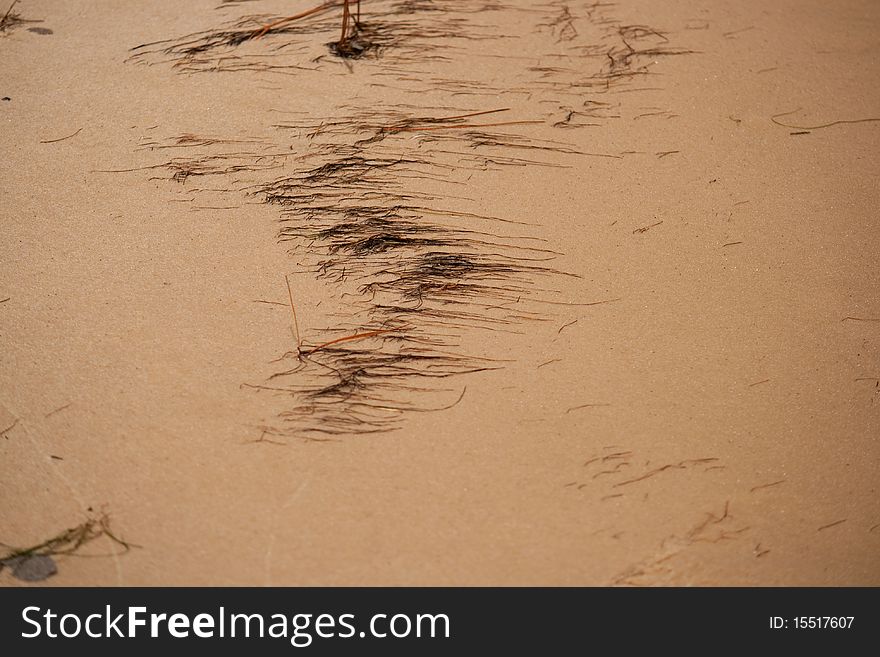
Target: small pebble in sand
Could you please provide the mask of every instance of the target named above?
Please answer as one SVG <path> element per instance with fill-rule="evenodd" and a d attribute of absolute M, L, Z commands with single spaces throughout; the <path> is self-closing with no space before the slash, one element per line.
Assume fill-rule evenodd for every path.
<path fill-rule="evenodd" d="M 57 566 L 52 557 L 45 555 L 28 555 L 24 556 L 15 557 L 5 560 L 2 564 L 12 570 L 12 576 L 20 580 L 32 582 L 44 580 L 57 573 Z"/>

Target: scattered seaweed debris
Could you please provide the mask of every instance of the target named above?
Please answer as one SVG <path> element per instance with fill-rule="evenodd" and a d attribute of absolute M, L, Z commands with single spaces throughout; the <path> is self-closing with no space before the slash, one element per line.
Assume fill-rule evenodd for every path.
<path fill-rule="evenodd" d="M 314 69 L 314 65 L 329 54 L 344 61 L 394 52 L 394 63 L 432 61 L 435 51 L 448 47 L 442 42 L 495 38 L 489 26 L 476 26 L 462 16 L 502 8 L 499 0 L 433 2 L 429 0 L 381 0 L 369 3 L 369 21 L 361 17 L 359 7 L 352 11 L 350 0 L 331 0 L 291 16 L 246 15 L 217 27 L 174 38 L 140 45 L 131 49 L 129 61 L 151 64 L 169 62 L 180 72 L 241 71 L 266 71 L 280 73 Z M 419 20 L 414 14 L 430 13 L 430 21 Z M 341 7 L 343 18 L 341 34 L 337 12 Z"/>
<path fill-rule="evenodd" d="M 114 544 L 122 549 L 124 554 L 136 546 L 121 539 L 111 530 L 109 517 L 105 512 L 96 517 L 91 517 L 76 527 L 70 528 L 39 544 L 25 548 L 16 548 L 0 543 L 3 547 L 8 548 L 8 552 L 0 558 L 0 571 L 9 568 L 13 577 L 25 581 L 41 581 L 57 573 L 57 566 L 54 557 L 60 556 L 77 555 L 84 546 L 102 537 L 106 537 Z"/>
<path fill-rule="evenodd" d="M 701 546 L 729 543 L 743 543 L 753 529 L 748 525 L 742 525 L 730 511 L 731 502 L 726 500 L 720 512 L 708 511 L 703 514 L 703 519 L 691 527 L 686 533 L 669 535 L 663 539 L 655 550 L 642 560 L 631 565 L 611 579 L 610 586 L 644 586 L 675 585 L 680 577 L 681 569 L 675 567 L 671 562 L 686 553 Z M 757 557 L 767 554 L 769 550 L 760 551 L 760 542 L 749 552 Z"/>
<path fill-rule="evenodd" d="M 12 11 L 18 2 L 18 0 L 13 0 L 3 16 L 0 20 L 0 34 L 5 34 L 26 21 L 21 18 L 19 13 Z"/>
<path fill-rule="evenodd" d="M 24 25 L 44 22 L 40 20 L 30 20 L 23 18 L 20 13 L 14 10 L 20 0 L 13 0 L 5 12 L 0 19 L 0 37 L 7 35 L 16 29 Z M 35 32 L 39 34 L 50 34 L 53 32 L 45 28 L 40 28 L 29 28 L 29 31 Z"/>
<path fill-rule="evenodd" d="M 525 223 L 445 206 L 455 197 L 422 191 L 422 182 L 458 187 L 472 174 L 514 166 L 557 166 L 554 156 L 575 157 L 579 152 L 559 142 L 528 139 L 502 128 L 523 125 L 523 121 L 499 121 L 495 117 L 509 109 L 437 111 L 426 107 L 415 113 L 399 109 L 350 108 L 342 116 L 277 124 L 275 129 L 294 144 L 249 137 L 223 138 L 187 134 L 163 140 L 151 137 L 140 146 L 155 153 L 177 148 L 196 152 L 131 170 L 156 170 L 156 177 L 183 183 L 193 176 L 224 175 L 222 188 L 202 191 L 239 191 L 281 211 L 278 238 L 299 261 L 300 270 L 327 284 L 329 294 L 341 301 L 327 326 L 312 324 L 303 334 L 295 327 L 295 349 L 279 358 L 284 368 L 271 374 L 265 384 L 244 387 L 293 399 L 278 416 L 280 425 L 263 429 L 265 435 L 325 440 L 344 435 L 384 432 L 397 428 L 406 414 L 450 408 L 462 400 L 462 384 L 452 384 L 453 377 L 498 369 L 506 362 L 492 355 L 470 353 L 462 344 L 470 332 L 518 333 L 523 322 L 548 322 L 555 292 L 549 282 L 567 274 L 550 266 L 558 253 L 547 247 L 544 239 L 526 234 Z M 254 184 L 232 180 L 245 171 L 264 181 Z M 295 324 L 294 290 L 287 288 Z M 267 180 L 268 169 L 277 169 L 276 178 Z"/>
<path fill-rule="evenodd" d="M 251 137 L 228 139 L 186 133 L 166 140 L 158 140 L 153 137 L 139 141 L 138 150 L 159 151 L 174 149 L 184 153 L 154 164 L 124 169 L 100 170 L 95 172 L 108 173 L 121 173 L 137 171 L 157 171 L 165 174 L 152 176 L 150 180 L 170 180 L 183 185 L 193 178 L 243 175 L 280 168 L 290 153 L 281 151 L 276 147 L 259 138 Z M 201 152 L 195 155 L 189 155 L 185 149 L 211 147 L 222 147 L 210 153 Z"/>
<path fill-rule="evenodd" d="M 285 368 L 271 375 L 269 385 L 248 385 L 253 389 L 286 395 L 294 403 L 279 415 L 284 434 L 320 440 L 346 434 L 385 432 L 396 428 L 407 413 L 451 408 L 461 399 L 458 386 L 450 386 L 456 377 L 499 369 L 505 362 L 492 354 L 474 354 L 461 347 L 473 332 L 516 333 L 524 322 L 548 322 L 555 292 L 549 282 L 560 276 L 573 276 L 550 265 L 558 253 L 546 247 L 541 238 L 500 228 L 516 221 L 445 207 L 436 196 L 420 191 L 420 181 L 457 186 L 469 172 L 495 170 L 508 166 L 559 166 L 552 162 L 522 157 L 517 152 L 577 154 L 569 147 L 496 130 L 501 125 L 520 125 L 519 121 L 497 121 L 486 118 L 507 109 L 471 111 L 461 110 L 445 115 L 349 107 L 347 114 L 318 121 L 286 122 L 276 127 L 309 139 L 309 152 L 295 160 L 291 172 L 252 191 L 263 203 L 281 208 L 280 243 L 287 244 L 302 270 L 333 287 L 345 306 L 330 326 L 313 327 L 297 340 L 297 349 L 284 355 Z"/>
<path fill-rule="evenodd" d="M 348 76 L 356 71 L 359 94 L 341 96 L 320 116 L 275 108 L 274 134 L 254 144 L 244 137 L 147 140 L 141 147 L 151 150 L 187 148 L 177 157 L 141 168 L 155 170 L 157 176 L 184 183 L 196 176 L 217 176 L 221 189 L 186 188 L 188 194 L 237 191 L 277 211 L 280 223 L 277 238 L 295 262 L 287 290 L 294 317 L 298 285 L 323 286 L 322 307 L 300 313 L 293 348 L 280 356 L 262 381 L 242 383 L 243 387 L 280 399 L 275 421 L 260 420 L 261 442 L 280 442 L 283 437 L 320 441 L 396 430 L 410 414 L 450 408 L 461 401 L 466 380 L 508 366 L 512 340 L 532 345 L 543 323 L 551 333 L 582 305 L 562 294 L 563 280 L 574 275 L 556 262 L 562 255 L 540 233 L 540 217 L 506 216 L 479 201 L 482 185 L 516 184 L 500 172 L 536 168 L 570 168 L 582 157 L 621 158 L 621 154 L 583 152 L 559 136 L 561 131 L 595 126 L 640 112 L 616 92 L 628 91 L 664 57 L 684 54 L 661 29 L 618 21 L 609 3 L 579 1 L 513 6 L 498 0 L 363 0 L 363 16 L 352 1 L 332 0 L 290 16 L 247 15 L 199 32 L 132 48 L 128 61 L 149 65 L 169 64 L 175 72 Z M 498 57 L 523 59 L 522 67 L 482 66 Z M 397 100 L 392 106 L 385 100 L 390 89 Z"/>
<path fill-rule="evenodd" d="M 220 0 L 220 4 L 214 8 L 217 9 L 223 9 L 249 2 L 254 2 L 258 0 Z"/>
<path fill-rule="evenodd" d="M 44 140 L 40 140 L 39 143 L 43 144 L 47 144 L 61 142 L 76 136 L 84 129 L 81 127 L 72 133 L 62 137 L 58 138 L 48 139 Z"/>
<path fill-rule="evenodd" d="M 792 135 L 808 134 L 812 131 L 831 127 L 839 125 L 845 125 L 867 123 L 880 122 L 880 117 L 873 117 L 854 119 L 844 119 L 834 120 L 824 123 L 814 125 L 804 126 L 788 123 L 778 120 L 782 117 L 789 116 L 801 111 L 801 108 L 776 114 L 770 117 L 771 122 L 779 126 L 798 131 L 789 133 Z"/>
<path fill-rule="evenodd" d="M 823 531 L 830 528 L 835 527 L 844 523 L 848 520 L 844 518 L 818 527 L 816 531 Z"/>
<path fill-rule="evenodd" d="M 370 78 L 369 87 L 420 94 L 440 92 L 461 96 L 534 98 L 536 102 L 555 106 L 551 123 L 561 129 L 595 127 L 608 118 L 621 118 L 616 105 L 595 98 L 649 76 L 662 58 L 697 52 L 673 45 L 667 32 L 645 25 L 623 23 L 612 15 L 612 3 L 554 1 L 528 7 L 507 5 L 499 0 L 447 0 L 366 0 L 363 18 L 357 8 L 345 12 L 351 1 L 331 0 L 291 16 L 246 15 L 206 30 L 132 47 L 128 61 L 149 65 L 169 64 L 180 73 L 240 72 L 297 75 L 324 70 L 326 62 L 344 63 L 350 70 L 353 60 L 360 60 Z M 498 57 L 517 57 L 525 52 L 534 53 L 504 79 L 498 77 L 495 67 L 481 65 Z M 339 29 L 339 11 L 343 11 L 343 30 Z"/>

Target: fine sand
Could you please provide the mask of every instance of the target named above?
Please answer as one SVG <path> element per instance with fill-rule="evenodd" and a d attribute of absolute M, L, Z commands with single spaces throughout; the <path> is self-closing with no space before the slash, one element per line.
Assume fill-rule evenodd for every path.
<path fill-rule="evenodd" d="M 0 28 L 0 536 L 5 555 L 41 544 L 58 568 L 48 585 L 880 585 L 880 225 L 877 218 L 880 135 L 880 3 L 867 0 L 679 1 L 363 0 L 363 30 L 342 60 L 326 45 L 339 38 L 340 8 L 288 23 L 257 38 L 242 38 L 263 23 L 310 8 L 315 0 L 81 0 L 21 0 Z M 0 586 L 21 585 L 7 563 Z"/>

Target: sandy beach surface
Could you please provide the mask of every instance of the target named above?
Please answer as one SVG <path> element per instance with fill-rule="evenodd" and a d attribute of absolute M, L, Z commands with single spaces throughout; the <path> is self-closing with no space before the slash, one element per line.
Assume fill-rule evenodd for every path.
<path fill-rule="evenodd" d="M 880 585 L 880 224 L 877 219 L 880 134 L 880 2 L 670 0 L 661 2 L 363 0 L 361 31 L 342 59 L 327 46 L 339 38 L 338 6 L 253 37 L 259 26 L 312 7 L 309 1 L 21 0 L 0 35 L 0 541 L 12 552 L 85 527 L 84 544 L 57 542 L 55 585 Z M 0 586 L 24 585 L 4 567 Z"/>

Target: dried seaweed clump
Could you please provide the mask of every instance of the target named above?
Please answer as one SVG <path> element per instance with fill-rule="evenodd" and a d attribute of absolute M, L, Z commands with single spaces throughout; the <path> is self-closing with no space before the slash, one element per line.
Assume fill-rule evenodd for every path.
<path fill-rule="evenodd" d="M 462 41 L 497 38 L 489 25 L 481 25 L 469 19 L 469 15 L 482 11 L 500 9 L 498 0 L 485 0 L 475 3 L 464 0 L 405 2 L 387 0 L 365 3 L 364 14 L 349 12 L 349 3 L 342 0 L 331 0 L 293 16 L 283 17 L 261 14 L 248 15 L 213 28 L 175 38 L 140 45 L 131 49 L 130 61 L 152 64 L 170 62 L 177 71 L 187 72 L 238 71 L 293 73 L 299 70 L 312 70 L 329 54 L 339 59 L 348 60 L 388 55 L 392 64 L 428 61 L 445 58 L 438 52 Z M 340 14 L 343 19 L 340 35 Z"/>
<path fill-rule="evenodd" d="M 284 411 L 260 428 L 265 436 L 326 440 L 346 435 L 392 431 L 411 413 L 448 408 L 463 397 L 466 382 L 504 366 L 508 337 L 533 333 L 537 324 L 555 319 L 557 309 L 574 306 L 557 289 L 566 272 L 553 264 L 558 255 L 530 222 L 499 215 L 477 204 L 483 182 L 502 186 L 511 179 L 497 174 L 514 168 L 571 167 L 582 157 L 620 158 L 621 154 L 584 152 L 559 137 L 560 130 L 596 126 L 628 114 L 628 97 L 611 95 L 650 75 L 658 58 L 691 52 L 674 46 L 664 31 L 618 20 L 610 3 L 572 0 L 510 5 L 497 0 L 364 0 L 363 14 L 349 15 L 340 34 L 338 17 L 355 3 L 332 0 L 287 17 L 250 15 L 204 31 L 137 47 L 130 59 L 147 64 L 169 62 L 179 72 L 229 71 L 327 75 L 330 63 L 341 63 L 356 73 L 357 103 L 344 93 L 319 117 L 290 113 L 275 125 L 278 160 L 253 160 L 254 148 L 241 146 L 242 170 L 228 167 L 214 142 L 192 142 L 198 153 L 158 164 L 173 180 L 251 170 L 259 180 L 246 188 L 259 202 L 278 209 L 281 226 L 277 235 L 295 260 L 298 274 L 324 287 L 321 311 L 314 314 L 266 382 L 248 387 L 281 397 Z M 484 66 L 495 58 L 517 58 L 516 66 Z M 296 325 L 295 295 L 291 290 L 290 303 Z M 401 103 L 400 91 L 416 101 Z M 395 104 L 384 101 L 391 89 Z"/>
<path fill-rule="evenodd" d="M 248 387 L 282 394 L 293 401 L 276 426 L 262 428 L 266 434 L 321 440 L 341 435 L 384 432 L 396 428 L 407 413 L 448 408 L 464 393 L 457 377 L 502 368 L 503 360 L 492 354 L 474 354 L 465 347 L 472 332 L 517 333 L 522 323 L 547 321 L 552 287 L 540 283 L 566 274 L 549 265 L 556 253 L 544 247 L 542 238 L 503 231 L 500 227 L 518 222 L 441 206 L 435 196 L 419 189 L 424 183 L 456 186 L 467 172 L 510 166 L 553 166 L 557 164 L 522 157 L 518 151 L 571 154 L 577 152 L 563 145 L 527 139 L 499 128 L 521 123 L 480 120 L 500 110 L 466 111 L 450 116 L 408 115 L 400 111 L 376 111 L 359 108 L 346 117 L 280 125 L 310 139 L 309 154 L 296 160 L 295 170 L 255 190 L 263 202 L 281 208 L 280 239 L 298 259 L 301 271 L 325 280 L 342 304 L 341 312 L 331 313 L 332 325 L 312 328 L 282 360 L 292 363 L 271 376 L 268 384 Z"/>

